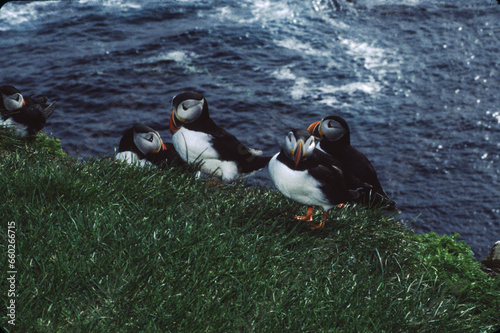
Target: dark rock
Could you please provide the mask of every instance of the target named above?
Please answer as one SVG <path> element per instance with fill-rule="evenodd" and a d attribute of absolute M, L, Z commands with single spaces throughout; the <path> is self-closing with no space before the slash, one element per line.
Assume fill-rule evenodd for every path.
<path fill-rule="evenodd" d="M 497 241 L 492 247 L 489 254 L 481 261 L 484 267 L 482 269 L 491 276 L 496 276 L 500 274 L 500 241 Z"/>

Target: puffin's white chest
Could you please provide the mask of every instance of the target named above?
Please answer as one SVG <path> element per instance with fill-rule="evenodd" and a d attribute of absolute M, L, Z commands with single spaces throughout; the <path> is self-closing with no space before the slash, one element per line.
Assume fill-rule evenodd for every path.
<path fill-rule="evenodd" d="M 175 149 L 184 161 L 191 163 L 205 159 L 216 159 L 220 156 L 218 154 L 211 145 L 212 136 L 206 133 L 189 130 L 183 127 L 182 127 L 172 136 L 172 142 Z"/>
<path fill-rule="evenodd" d="M 219 177 L 224 181 L 229 182 L 234 180 L 239 177 L 238 167 L 234 161 L 224 161 L 219 159 L 219 155 L 216 150 L 212 147 L 211 142 L 213 138 L 211 135 L 202 132 L 189 130 L 183 127 L 173 135 L 172 140 L 175 149 L 182 159 L 189 163 L 194 163 L 201 162 L 201 170 L 205 173 Z"/>
<path fill-rule="evenodd" d="M 291 169 L 284 164 L 277 160 L 278 153 L 270 160 L 268 168 L 271 179 L 276 187 L 282 194 L 291 199 L 305 205 L 320 206 L 325 210 L 330 210 L 333 206 L 327 199 L 320 188 L 321 183 L 312 177 L 307 171 L 298 171 Z"/>
<path fill-rule="evenodd" d="M 15 135 L 19 137 L 24 137 L 28 135 L 28 128 L 26 125 L 20 124 L 16 122 L 10 118 L 5 119 L 7 120 L 2 120 L 0 117 L 0 126 L 6 127 L 9 128 L 13 130 Z"/>
<path fill-rule="evenodd" d="M 150 166 L 154 164 L 149 161 L 145 159 L 140 159 L 136 153 L 129 151 L 125 151 L 123 152 L 118 152 L 115 156 L 115 160 L 120 161 L 121 161 L 141 167 Z"/>

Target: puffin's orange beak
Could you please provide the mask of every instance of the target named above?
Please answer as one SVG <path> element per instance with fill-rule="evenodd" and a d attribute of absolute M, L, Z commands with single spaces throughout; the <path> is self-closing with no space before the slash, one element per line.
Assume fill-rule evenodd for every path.
<path fill-rule="evenodd" d="M 321 121 L 319 121 L 312 123 L 307 129 L 314 137 L 319 139 L 324 134 L 322 133 L 324 132 L 320 131 L 320 127 Z"/>
<path fill-rule="evenodd" d="M 302 158 L 302 152 L 303 142 L 300 140 L 298 143 L 297 147 L 295 151 L 295 167 L 297 167 L 299 163 L 301 158 Z"/>
<path fill-rule="evenodd" d="M 160 140 L 160 144 L 158 149 L 152 151 L 152 153 L 157 153 L 161 151 L 163 148 L 163 150 L 167 150 L 166 146 L 165 145 L 161 139 Z"/>
<path fill-rule="evenodd" d="M 175 108 L 174 108 L 170 117 L 169 124 L 169 128 L 171 133 L 173 134 L 180 129 L 181 126 L 178 126 L 176 123 L 175 119 L 176 117 L 175 112 Z"/>

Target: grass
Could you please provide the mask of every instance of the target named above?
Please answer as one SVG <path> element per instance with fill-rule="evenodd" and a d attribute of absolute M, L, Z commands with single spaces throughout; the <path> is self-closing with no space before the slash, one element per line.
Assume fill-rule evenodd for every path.
<path fill-rule="evenodd" d="M 152 168 L 141 169 L 101 159 L 81 161 L 65 156 L 56 140 L 42 135 L 18 140 L 7 132 L 0 132 L 0 210 L 2 225 L 14 220 L 16 224 L 16 326 L 8 325 L 6 315 L 8 282 L 1 278 L 2 308 L 0 327 L 9 332 L 391 332 L 493 332 L 499 328 L 500 294 L 500 279 L 488 277 L 481 269 L 468 246 L 452 237 L 441 237 L 434 233 L 416 235 L 398 220 L 377 210 L 368 210 L 353 206 L 332 211 L 324 230 L 312 231 L 290 216 L 304 213 L 305 208 L 286 199 L 279 192 L 240 185 L 215 186 L 204 180 L 196 180 L 190 171 L 175 169 L 163 171 Z M 7 267 L 6 230 L 2 234 L 0 267 Z"/>

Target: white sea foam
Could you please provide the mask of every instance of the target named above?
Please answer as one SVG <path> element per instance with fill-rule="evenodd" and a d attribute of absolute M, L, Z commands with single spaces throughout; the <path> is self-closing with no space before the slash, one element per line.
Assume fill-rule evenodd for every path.
<path fill-rule="evenodd" d="M 330 84 L 318 83 L 313 82 L 308 78 L 299 76 L 294 73 L 291 66 L 285 66 L 275 70 L 271 73 L 276 79 L 286 81 L 291 81 L 292 84 L 289 90 L 290 96 L 295 100 L 310 96 L 315 97 L 321 95 L 321 101 L 318 102 L 331 106 L 339 103 L 335 96 L 337 93 L 344 93 L 353 94 L 358 92 L 362 92 L 368 94 L 376 94 L 382 89 L 382 85 L 376 81 L 373 77 L 370 77 L 368 82 L 354 82 L 343 85 L 335 86 Z"/>
<path fill-rule="evenodd" d="M 146 58 L 141 62 L 146 63 L 156 63 L 162 61 L 172 61 L 182 66 L 191 65 L 192 59 L 196 56 L 194 52 L 177 51 L 167 52 L 161 53 L 157 55 Z"/>
<path fill-rule="evenodd" d="M 381 79 L 389 72 L 400 73 L 400 63 L 395 54 L 385 49 L 371 45 L 365 42 L 361 42 L 341 37 L 339 37 L 340 43 L 347 48 L 346 53 L 354 57 L 355 61 L 363 61 L 365 68 L 377 74 Z"/>
<path fill-rule="evenodd" d="M 157 55 L 148 57 L 140 61 L 139 63 L 154 64 L 164 61 L 170 61 L 174 62 L 176 67 L 180 68 L 186 72 L 193 73 L 205 73 L 206 69 L 202 67 L 201 68 L 194 65 L 193 61 L 197 56 L 197 54 L 193 52 L 180 51 L 173 51 L 161 53 Z"/>
<path fill-rule="evenodd" d="M 253 7 L 251 11 L 256 19 L 263 19 L 261 18 L 277 20 L 286 19 L 292 19 L 297 16 L 294 11 L 290 8 L 286 2 L 277 1 L 273 0 L 253 0 Z"/>
<path fill-rule="evenodd" d="M 265 0 L 249 0 L 247 1 L 243 1 L 235 2 L 229 6 L 225 6 L 214 8 L 213 13 L 209 14 L 210 19 L 225 20 L 236 22 L 240 24 L 249 24 L 257 22 L 261 22 L 264 27 L 268 21 L 294 20 L 298 17 L 293 9 L 285 1 Z"/>
<path fill-rule="evenodd" d="M 331 50 L 323 50 L 313 47 L 310 43 L 306 42 L 302 42 L 297 39 L 292 37 L 293 38 L 287 38 L 280 40 L 274 40 L 274 43 L 279 46 L 292 50 L 297 51 L 303 54 L 310 56 L 314 56 L 330 58 L 332 54 Z"/>
<path fill-rule="evenodd" d="M 124 0 L 78 0 L 79 5 L 80 4 L 102 6 L 110 7 L 114 7 L 121 10 L 132 9 L 140 9 L 143 7 L 141 6 L 140 1 L 134 2 L 136 1 Z"/>
<path fill-rule="evenodd" d="M 490 113 L 491 115 L 491 116 L 497 120 L 500 125 L 500 112 L 498 111 L 494 112 L 488 111 L 485 113 L 489 115 Z"/>
<path fill-rule="evenodd" d="M 290 94 L 293 99 L 300 99 L 305 96 L 311 95 L 311 88 L 312 84 L 310 80 L 304 77 L 297 77 L 292 71 L 290 67 L 285 66 L 276 70 L 271 73 L 276 79 L 281 80 L 286 80 L 294 82 L 290 90 Z"/>
<path fill-rule="evenodd" d="M 340 92 L 345 92 L 349 94 L 355 93 L 359 91 L 368 94 L 374 94 L 379 92 L 382 88 L 380 84 L 373 79 L 371 76 L 369 82 L 355 82 L 339 86 L 325 85 L 318 88 L 322 93 L 333 94 Z"/>
<path fill-rule="evenodd" d="M 294 80 L 296 79 L 296 75 L 292 73 L 291 69 L 287 66 L 281 68 L 276 70 L 272 73 L 275 78 L 282 80 Z"/>
<path fill-rule="evenodd" d="M 24 23 L 29 23 L 36 19 L 38 15 L 38 8 L 51 2 L 49 1 L 45 2 L 35 2 L 25 3 L 13 2 L 9 2 L 2 6 L 0 10 L 0 31 L 6 31 L 11 29 L 12 27 L 20 25 Z M 29 24 L 30 28 L 35 28 L 33 24 Z"/>
<path fill-rule="evenodd" d="M 416 6 L 425 0 L 358 0 L 356 4 L 369 7 L 380 6 L 380 5 L 384 6 L 395 5 Z"/>
<path fill-rule="evenodd" d="M 345 53 L 361 64 L 367 70 L 372 73 L 369 77 L 358 81 L 340 85 L 332 85 L 327 77 L 319 82 L 313 81 L 306 77 L 302 77 L 294 72 L 294 65 L 287 65 L 274 70 L 272 74 L 277 80 L 293 81 L 289 93 L 293 99 L 300 99 L 308 96 L 317 97 L 321 94 L 321 100 L 320 102 L 331 106 L 339 102 L 334 95 L 341 93 L 353 94 L 360 92 L 368 94 L 376 94 L 381 91 L 385 81 L 385 76 L 389 73 L 400 73 L 400 63 L 395 53 L 367 43 L 339 37 L 340 45 L 345 48 Z M 297 53 L 303 57 L 320 57 L 322 62 L 331 64 L 332 69 L 340 66 L 335 59 L 335 55 L 329 47 L 315 46 L 311 43 L 301 41 L 295 37 L 285 37 L 285 38 L 272 40 L 278 46 L 290 50 Z"/>
<path fill-rule="evenodd" d="M 133 2 L 126 0 L 103 0 L 102 5 L 109 7 L 115 7 L 121 9 L 121 10 L 126 9 L 141 9 L 142 5 L 138 3 Z"/>

